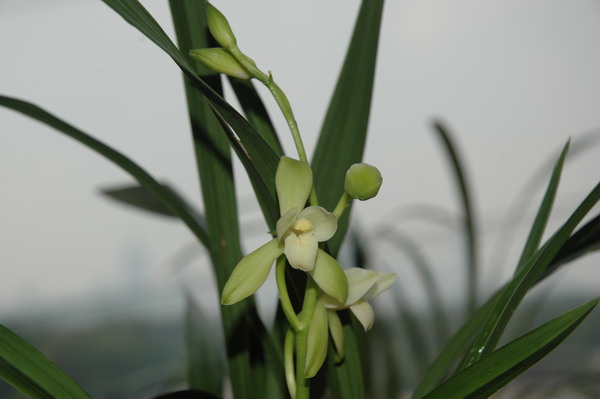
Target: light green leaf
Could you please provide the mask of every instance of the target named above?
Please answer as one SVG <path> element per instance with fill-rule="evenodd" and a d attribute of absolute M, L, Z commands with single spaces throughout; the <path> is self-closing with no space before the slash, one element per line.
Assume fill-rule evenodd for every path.
<path fill-rule="evenodd" d="M 28 396 L 33 399 L 58 399 L 69 398 L 78 399 L 91 398 L 84 390 L 55 364 L 35 348 L 9 329 L 0 324 L 0 377 Z"/>
<path fill-rule="evenodd" d="M 0 95 L 0 105 L 14 110 L 52 127 L 74 139 L 116 164 L 132 176 L 145 189 L 163 203 L 165 207 L 182 220 L 205 246 L 209 246 L 209 240 L 206 230 L 200 225 L 196 215 L 192 213 L 188 205 L 172 192 L 156 181 L 150 174 L 124 155 L 105 144 L 33 104 L 20 100 Z"/>
<path fill-rule="evenodd" d="M 598 303 L 598 298 L 576 308 L 558 317 L 536 329 L 481 358 L 468 367 L 452 377 L 427 394 L 423 399 L 467 399 L 486 398 L 511 381 L 541 359 L 558 345 L 579 325 Z"/>

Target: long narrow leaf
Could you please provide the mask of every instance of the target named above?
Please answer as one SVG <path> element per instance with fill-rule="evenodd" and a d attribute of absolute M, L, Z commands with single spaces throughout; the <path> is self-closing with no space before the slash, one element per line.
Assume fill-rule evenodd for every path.
<path fill-rule="evenodd" d="M 220 291 L 221 291 L 233 269 L 242 257 L 240 242 L 233 172 L 228 136 L 223 130 L 220 112 L 213 113 L 213 105 L 197 90 L 193 86 L 191 80 L 185 80 L 185 87 L 194 146 L 205 207 L 207 226 L 210 237 L 215 239 L 211 242 L 210 251 Z M 261 335 L 266 333 L 257 314 L 254 302 L 250 299 L 231 306 L 223 306 L 221 310 L 223 326 L 225 331 L 230 374 L 234 395 L 238 398 L 252 398 L 263 392 L 267 379 L 272 379 L 266 364 Z M 210 46 L 211 39 L 207 28 L 205 3 L 194 0 L 171 0 L 170 4 L 179 46 L 186 55 L 193 48 L 204 48 Z M 197 74 L 202 75 L 215 91 L 222 92 L 220 76 L 209 70 L 198 62 L 190 59 L 190 63 Z"/>
<path fill-rule="evenodd" d="M 204 228 L 182 199 L 175 195 L 173 191 L 167 189 L 153 178 L 150 174 L 124 155 L 105 144 L 74 127 L 35 105 L 24 101 L 0 95 L 0 105 L 9 108 L 26 115 L 56 129 L 83 144 L 111 161 L 128 173 L 143 187 L 163 203 L 165 207 L 180 218 L 207 248 L 209 244 L 209 238 Z"/>
<path fill-rule="evenodd" d="M 511 381 L 541 359 L 563 341 L 585 318 L 597 304 L 599 300 L 595 299 L 576 308 L 562 315 L 480 359 L 468 367 L 449 379 L 425 396 L 424 399 L 465 399 L 486 398 Z"/>
<path fill-rule="evenodd" d="M 278 136 L 266 109 L 256 89 L 251 81 L 229 77 L 229 81 L 248 121 L 268 144 L 277 156 L 282 156 L 284 153 Z"/>
<path fill-rule="evenodd" d="M 453 365 L 459 361 L 480 331 L 487 316 L 493 307 L 495 302 L 508 284 L 506 284 L 495 293 L 491 298 L 478 308 L 448 342 L 429 367 L 427 372 L 413 394 L 413 399 L 420 399 L 437 385 L 450 371 Z M 600 216 L 597 216 L 572 235 L 535 283 L 537 284 L 562 266 L 595 248 L 600 244 Z"/>
<path fill-rule="evenodd" d="M 569 147 L 570 140 L 564 147 L 559 158 L 554 166 L 552 175 L 545 194 L 536 216 L 525 245 L 520 256 L 515 273 L 519 272 L 526 264 L 526 261 L 537 252 L 546 226 L 550 215 L 558 187 L 564 163 Z"/>
<path fill-rule="evenodd" d="M 249 175 L 254 185 L 258 190 L 256 194 L 263 209 L 269 213 L 264 215 L 268 221 L 278 219 L 278 212 L 274 182 L 275 173 L 279 158 L 273 150 L 242 115 L 241 115 L 204 81 L 200 78 L 187 58 L 181 53 L 154 19 L 137 0 L 102 0 L 128 22 L 161 48 L 168 54 L 181 69 L 195 89 L 201 92 L 216 113 L 228 123 L 238 136 L 228 137 L 232 146 L 239 149 L 238 154 L 243 154 L 249 161 L 244 166 L 252 165 L 253 170 Z M 261 182 L 255 182 L 257 178 Z"/>
<path fill-rule="evenodd" d="M 363 0 L 361 6 L 345 61 L 326 115 L 312 161 L 315 187 L 319 197 L 319 204 L 332 211 L 343 192 L 345 173 L 352 164 L 361 162 L 365 145 L 370 111 L 380 27 L 384 0 Z M 331 253 L 336 256 L 347 229 L 349 211 L 339 221 L 336 235 L 328 243 Z"/>
<path fill-rule="evenodd" d="M 0 324 L 0 376 L 16 388 L 33 399 L 60 399 L 64 398 L 81 399 L 87 399 L 91 398 L 83 389 L 55 364 L 35 348 L 16 334 Z"/>
<path fill-rule="evenodd" d="M 563 225 L 544 245 L 538 252 L 536 256 L 531 258 L 523 268 L 516 274 L 511 282 L 506 286 L 491 312 L 472 348 L 466 359 L 465 365 L 469 365 L 494 349 L 514 311 L 527 292 L 539 279 L 580 222 L 600 199 L 600 182 L 591 192 Z"/>
<path fill-rule="evenodd" d="M 361 162 L 365 145 L 373 86 L 380 27 L 384 0 L 363 0 L 361 6 L 345 61 L 326 115 L 312 161 L 315 187 L 319 197 L 320 204 L 330 210 L 334 208 L 343 191 L 345 173 L 352 164 Z M 361 344 L 356 340 L 360 339 L 360 332 L 347 325 L 344 329 L 345 341 L 347 345 L 346 360 L 340 364 L 335 364 L 329 353 L 328 370 L 328 378 L 335 397 L 339 399 L 363 398 L 365 394 L 364 375 L 356 350 Z M 329 250 L 335 257 L 347 232 L 350 211 L 348 210 L 339 221 L 336 235 L 328 243 Z"/>
<path fill-rule="evenodd" d="M 159 200 L 143 186 L 130 184 L 117 187 L 101 189 L 101 193 L 114 200 L 136 208 L 142 209 L 155 214 L 176 218 L 177 216 L 172 212 Z M 179 195 L 176 191 L 166 184 L 162 184 L 164 189 L 172 192 L 174 196 L 180 198 L 181 202 L 186 205 L 190 213 L 194 215 L 199 225 L 205 227 L 205 221 L 203 216 Z"/>
<path fill-rule="evenodd" d="M 439 121 L 435 121 L 434 127 L 440 138 L 443 144 L 450 161 L 455 178 L 457 184 L 463 210 L 463 223 L 467 246 L 467 308 L 470 313 L 475 309 L 477 296 L 477 280 L 478 276 L 477 255 L 477 239 L 475 215 L 473 209 L 471 191 L 467 179 L 463 164 L 462 158 L 459 154 L 458 149 L 448 129 Z"/>

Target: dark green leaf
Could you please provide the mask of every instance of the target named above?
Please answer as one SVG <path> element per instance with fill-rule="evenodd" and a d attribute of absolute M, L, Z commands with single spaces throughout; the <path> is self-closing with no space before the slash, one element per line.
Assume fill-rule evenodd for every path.
<path fill-rule="evenodd" d="M 598 201 L 600 197 L 600 183 L 592 191 L 563 225 L 544 245 L 536 254 L 527 261 L 525 266 L 515 275 L 510 283 L 503 289 L 500 297 L 483 325 L 482 331 L 472 346 L 464 364 L 469 365 L 494 349 L 514 311 L 529 289 L 538 281 L 570 236 L 575 228 Z"/>
<path fill-rule="evenodd" d="M 155 397 L 154 399 L 220 399 L 220 397 L 212 395 L 212 394 L 196 390 L 187 390 L 183 391 L 179 391 L 166 394 Z"/>
<path fill-rule="evenodd" d="M 179 197 L 159 183 L 147 172 L 124 155 L 96 139 L 90 136 L 35 105 L 24 101 L 0 95 L 0 105 L 15 110 L 54 128 L 83 144 L 119 166 L 137 180 L 139 184 L 163 203 L 165 207 L 180 218 L 203 244 L 208 247 L 209 239 L 204 227 L 198 223 L 197 215 L 191 213 L 189 206 L 183 202 Z"/>
<path fill-rule="evenodd" d="M 283 149 L 280 142 L 277 134 L 266 109 L 256 89 L 251 81 L 229 77 L 229 81 L 248 121 L 268 144 L 278 157 L 284 155 Z"/>
<path fill-rule="evenodd" d="M 232 270 L 242 257 L 240 245 L 237 208 L 229 142 L 237 143 L 237 139 L 230 133 L 228 121 L 200 91 L 196 90 L 191 80 L 186 80 L 185 85 L 194 146 L 205 207 L 207 227 L 212 241 L 210 251 L 220 291 L 223 288 Z M 258 316 L 253 300 L 245 300 L 233 306 L 221 307 L 222 319 L 226 337 L 230 376 L 235 398 L 252 398 L 279 386 L 265 359 L 265 352 L 271 348 L 265 346 L 268 335 Z M 191 48 L 206 48 L 212 44 L 206 21 L 205 3 L 194 0 L 171 0 L 170 4 L 180 49 L 187 54 Z M 222 92 L 220 77 L 190 57 L 189 61 L 197 75 L 202 75 L 215 91 Z M 242 159 L 257 193 L 268 189 L 254 167 L 255 162 L 246 162 L 247 155 L 243 154 Z M 270 397 L 277 397 L 276 392 L 269 392 Z M 268 216 L 269 207 L 263 207 Z"/>
<path fill-rule="evenodd" d="M 481 358 L 470 366 L 455 375 L 427 394 L 423 399 L 467 399 L 486 398 L 511 381 L 541 359 L 563 341 L 585 318 L 598 303 L 598 298 L 568 312 Z"/>
<path fill-rule="evenodd" d="M 220 334 L 207 326 L 207 321 L 199 308 L 194 304 L 192 299 L 187 298 L 186 303 L 186 316 L 185 321 L 188 364 L 188 384 L 190 388 L 213 394 L 220 397 L 222 393 L 222 385 L 225 378 L 225 366 L 224 362 L 225 350 L 224 344 L 220 338 Z"/>
<path fill-rule="evenodd" d="M 137 0 L 102 0 L 112 8 L 127 21 L 166 52 L 182 70 L 195 90 L 199 90 L 210 105 L 213 111 L 229 124 L 237 136 L 229 135 L 227 136 L 238 155 L 242 154 L 247 161 L 242 163 L 247 168 L 251 165 L 253 170 L 248 172 L 251 180 L 256 190 L 256 194 L 268 222 L 279 219 L 274 182 L 275 173 L 279 158 L 269 145 L 255 130 L 245 118 L 241 115 L 201 78 L 186 56 L 181 53 L 154 19 Z M 188 45 L 194 46 L 192 42 Z"/>
<path fill-rule="evenodd" d="M 381 19 L 384 0 L 363 0 L 355 26 L 349 49 L 323 124 L 312 162 L 314 181 L 320 205 L 332 211 L 344 191 L 345 173 L 352 164 L 361 162 L 365 145 L 370 109 Z M 349 209 L 339 221 L 336 235 L 328 243 L 329 249 L 335 257 L 340 247 L 348 226 Z"/>
<path fill-rule="evenodd" d="M 91 398 L 84 390 L 55 364 L 35 348 L 4 326 L 0 325 L 0 377 L 31 398 L 36 399 Z"/>
<path fill-rule="evenodd" d="M 566 155 L 568 151 L 570 142 L 567 142 L 561 153 L 561 154 L 554 167 L 552 175 L 545 194 L 529 234 L 517 265 L 515 273 L 519 271 L 526 265 L 526 261 L 536 253 L 538 249 L 550 215 L 558 187 Z"/>
<path fill-rule="evenodd" d="M 315 188 L 321 205 L 330 210 L 334 208 L 343 192 L 345 173 L 352 164 L 361 162 L 366 138 L 372 93 L 381 19 L 384 0 L 363 0 L 343 66 L 323 124 L 312 162 Z M 364 377 L 357 351 L 360 332 L 346 325 L 344 332 L 347 345 L 346 360 L 337 366 L 329 353 L 328 378 L 333 392 L 336 398 L 363 398 L 365 394 Z M 339 220 L 337 233 L 328 243 L 328 250 L 335 256 L 338 252 L 348 227 L 350 209 Z"/>
<path fill-rule="evenodd" d="M 467 248 L 467 308 L 470 314 L 476 307 L 478 273 L 477 260 L 476 223 L 472 205 L 472 197 L 470 187 L 468 183 L 462 158 L 459 153 L 457 146 L 448 129 L 439 121 L 435 121 L 434 127 L 440 138 L 443 144 L 450 161 L 460 196 L 463 213 L 463 228 L 466 240 Z"/>
<path fill-rule="evenodd" d="M 146 189 L 142 186 L 136 185 L 123 185 L 118 187 L 101 189 L 101 193 L 116 201 L 160 215 L 172 217 L 178 217 L 173 213 L 167 207 Z M 183 199 L 184 198 L 169 186 L 165 184 L 161 184 L 164 190 L 171 191 L 174 196 L 180 199 L 180 202 L 188 207 L 190 213 L 195 215 L 196 220 L 201 226 L 205 227 L 205 222 L 203 216 Z"/>

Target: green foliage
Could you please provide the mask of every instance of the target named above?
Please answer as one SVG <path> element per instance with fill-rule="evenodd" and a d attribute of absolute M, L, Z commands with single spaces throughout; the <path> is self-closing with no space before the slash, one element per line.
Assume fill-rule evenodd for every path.
<path fill-rule="evenodd" d="M 85 399 L 90 397 L 82 388 L 58 367 L 39 351 L 17 335 L 0 324 L 0 377 L 33 399 L 60 399 L 64 398 Z"/>

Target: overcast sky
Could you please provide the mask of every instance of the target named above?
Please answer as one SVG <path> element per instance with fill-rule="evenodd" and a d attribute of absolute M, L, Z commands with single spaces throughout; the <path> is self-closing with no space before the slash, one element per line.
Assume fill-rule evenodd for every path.
<path fill-rule="evenodd" d="M 513 250 L 491 251 L 497 229 L 512 201 L 534 173 L 571 137 L 576 144 L 585 134 L 599 141 L 600 115 L 600 2 L 592 0 L 480 1 L 388 1 L 385 8 L 369 134 L 365 160 L 380 167 L 385 181 L 379 197 L 355 207 L 355 219 L 367 235 L 399 221 L 398 211 L 418 202 L 456 210 L 458 205 L 446 160 L 430 126 L 433 116 L 445 120 L 456 134 L 473 186 L 476 211 L 480 212 L 482 238 L 488 246 L 481 259 L 488 266 L 483 277 L 487 287 L 495 287 L 510 271 L 532 216 L 532 208 L 507 234 L 518 243 Z M 184 281 L 213 298 L 206 261 L 200 254 L 187 271 L 177 271 L 172 262 L 178 251 L 194 242 L 185 226 L 112 203 L 98 195 L 99 188 L 132 182 L 126 174 L 106 160 L 60 134 L 11 111 L 0 110 L 0 314 L 42 302 L 62 301 L 133 284 L 149 284 L 161 292 L 176 292 Z M 200 205 L 180 71 L 166 55 L 99 0 L 0 0 L 0 93 L 30 100 L 132 157 L 159 178 L 172 184 L 190 199 Z M 342 62 L 359 4 L 357 0 L 315 0 L 299 2 L 274 0 L 214 1 L 229 18 L 241 48 L 264 70 L 270 70 L 289 97 L 310 153 Z M 565 169 L 551 229 L 563 221 L 600 178 L 600 148 L 589 144 Z M 456 235 L 419 221 L 399 226 L 429 248 L 449 291 L 461 290 L 461 247 Z M 244 172 L 238 165 L 239 197 L 246 251 L 268 238 Z M 559 284 L 598 294 L 597 267 L 589 260 L 571 269 Z M 173 30 L 166 1 L 142 1 L 172 38 Z M 398 269 L 402 286 L 411 286 L 412 275 L 389 245 L 380 256 Z M 262 90 L 289 154 L 294 152 L 284 124 L 266 92 Z M 497 265 L 498 252 L 506 265 Z"/>

